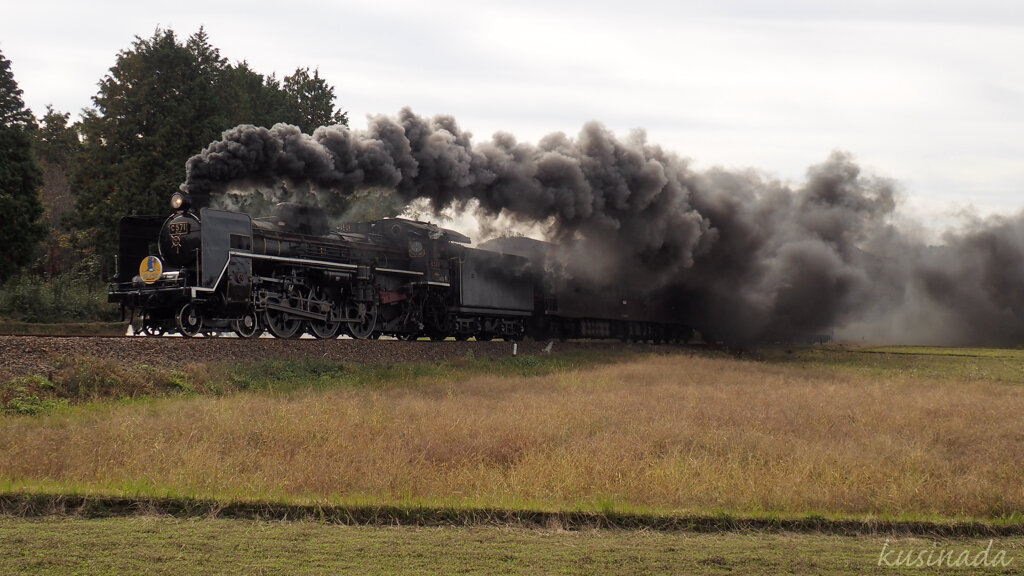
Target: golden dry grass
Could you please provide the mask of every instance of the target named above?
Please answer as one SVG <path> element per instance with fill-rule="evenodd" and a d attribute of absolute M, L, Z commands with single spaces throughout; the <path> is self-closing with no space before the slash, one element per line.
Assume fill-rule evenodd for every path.
<path fill-rule="evenodd" d="M 0 418 L 0 490 L 49 490 L 332 503 L 483 506 L 688 513 L 868 515 L 996 518 L 1024 511 L 1024 428 L 1024 387 L 988 383 L 906 378 L 886 379 L 733 360 L 671 355 L 646 357 L 626 363 L 531 378 L 472 377 L 457 382 L 306 391 L 285 396 L 243 394 L 217 398 L 170 399 L 116 406 L 99 406 L 40 417 Z"/>

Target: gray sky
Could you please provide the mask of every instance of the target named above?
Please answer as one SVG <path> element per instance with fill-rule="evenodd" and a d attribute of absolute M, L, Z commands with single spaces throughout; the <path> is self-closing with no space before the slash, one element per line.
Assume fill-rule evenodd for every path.
<path fill-rule="evenodd" d="M 203 24 L 213 44 L 231 61 L 246 60 L 257 72 L 283 77 L 301 65 L 316 68 L 336 89 L 339 105 L 349 112 L 353 127 L 363 127 L 367 115 L 394 115 L 405 105 L 422 115 L 451 114 L 481 142 L 501 130 L 530 143 L 555 130 L 575 135 L 586 121 L 597 120 L 622 137 L 638 127 L 647 131 L 648 140 L 693 160 L 696 167 L 752 168 L 798 183 L 809 166 L 823 161 L 835 149 L 850 151 L 868 172 L 898 180 L 905 197 L 904 210 L 926 220 L 970 207 L 982 214 L 1018 212 L 1024 202 L 1024 3 L 1008 1 L 782 0 L 655 1 L 443 1 L 435 2 L 320 0 L 225 2 L 36 1 L 9 3 L 0 22 L 0 49 L 9 60 L 28 106 L 40 116 L 48 103 L 75 116 L 87 105 L 120 50 L 128 49 L 135 36 L 150 37 L 157 26 L 174 29 L 184 40 Z"/>

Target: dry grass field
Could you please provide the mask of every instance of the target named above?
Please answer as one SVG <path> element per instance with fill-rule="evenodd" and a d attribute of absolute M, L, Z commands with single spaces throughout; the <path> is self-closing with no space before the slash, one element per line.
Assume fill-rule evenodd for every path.
<path fill-rule="evenodd" d="M 1015 383 L 914 372 L 833 369 L 811 361 L 767 362 L 703 356 L 684 351 L 530 376 L 448 372 L 357 382 L 329 375 L 312 388 L 85 404 L 33 416 L 0 415 L 0 492 L 41 492 L 351 505 L 379 505 L 761 516 L 808 516 L 907 519 L 973 519 L 1017 523 L 1024 508 L 1024 428 L 1024 388 Z"/>

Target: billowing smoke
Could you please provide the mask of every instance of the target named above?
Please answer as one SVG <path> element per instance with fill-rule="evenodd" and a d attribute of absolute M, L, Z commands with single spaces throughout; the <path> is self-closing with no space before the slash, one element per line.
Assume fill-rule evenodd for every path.
<path fill-rule="evenodd" d="M 1019 346 L 1024 339 L 1024 260 L 1024 213 L 1009 217 L 997 216 L 982 220 L 976 219 L 959 230 L 946 232 L 940 245 L 926 246 L 902 233 L 874 239 L 876 252 L 888 255 L 876 277 L 887 278 L 893 288 L 899 287 L 901 300 L 889 302 L 879 298 L 876 307 L 884 313 L 860 316 L 854 327 L 863 330 L 867 337 L 906 342 L 940 344 L 982 344 Z"/>
<path fill-rule="evenodd" d="M 1024 311 L 1024 273 L 1018 265 L 1024 253 L 1021 219 L 982 224 L 946 237 L 945 247 L 927 248 L 891 225 L 898 202 L 892 181 L 863 175 L 849 155 L 837 153 L 808 170 L 806 183 L 795 189 L 752 171 L 693 171 L 686 160 L 646 142 L 641 131 L 620 140 L 599 124 L 587 123 L 575 139 L 556 132 L 533 146 L 502 132 L 476 145 L 451 117 L 422 118 L 405 109 L 396 117 L 374 117 L 364 132 L 325 126 L 308 135 L 290 125 L 236 127 L 188 162 L 185 188 L 200 204 L 231 189 L 290 187 L 310 190 L 322 205 L 349 198 L 368 188 L 391 188 L 403 202 L 426 202 L 432 210 L 474 210 L 479 219 L 543 224 L 548 238 L 564 246 L 564 263 L 570 275 L 603 291 L 627 287 L 672 310 L 704 334 L 738 343 L 767 339 L 790 339 L 849 325 L 868 337 L 923 337 L 931 341 L 1020 341 Z M 927 334 L 910 334 L 910 328 L 927 330 Z"/>

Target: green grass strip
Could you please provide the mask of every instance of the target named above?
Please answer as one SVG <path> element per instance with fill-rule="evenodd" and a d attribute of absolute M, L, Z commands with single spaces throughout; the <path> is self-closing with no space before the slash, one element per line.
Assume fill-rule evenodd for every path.
<path fill-rule="evenodd" d="M 609 512 L 555 512 L 477 508 L 441 508 L 419 507 L 293 505 L 258 502 L 226 502 L 198 499 L 127 498 L 77 495 L 8 493 L 0 496 L 0 515 L 19 518 L 63 516 L 86 518 L 110 518 L 140 516 L 170 516 L 178 518 L 217 518 L 262 521 L 306 521 L 355 526 L 500 526 L 533 529 L 586 530 L 596 529 L 647 530 L 662 532 L 684 531 L 702 533 L 727 532 L 786 532 L 826 534 L 844 536 L 880 535 L 943 537 L 999 537 L 1024 535 L 1024 522 L 1019 519 L 1005 523 L 908 521 L 876 519 L 830 519 L 815 515 L 801 518 L 763 517 L 739 517 L 722 513 L 710 515 L 652 515 Z"/>

